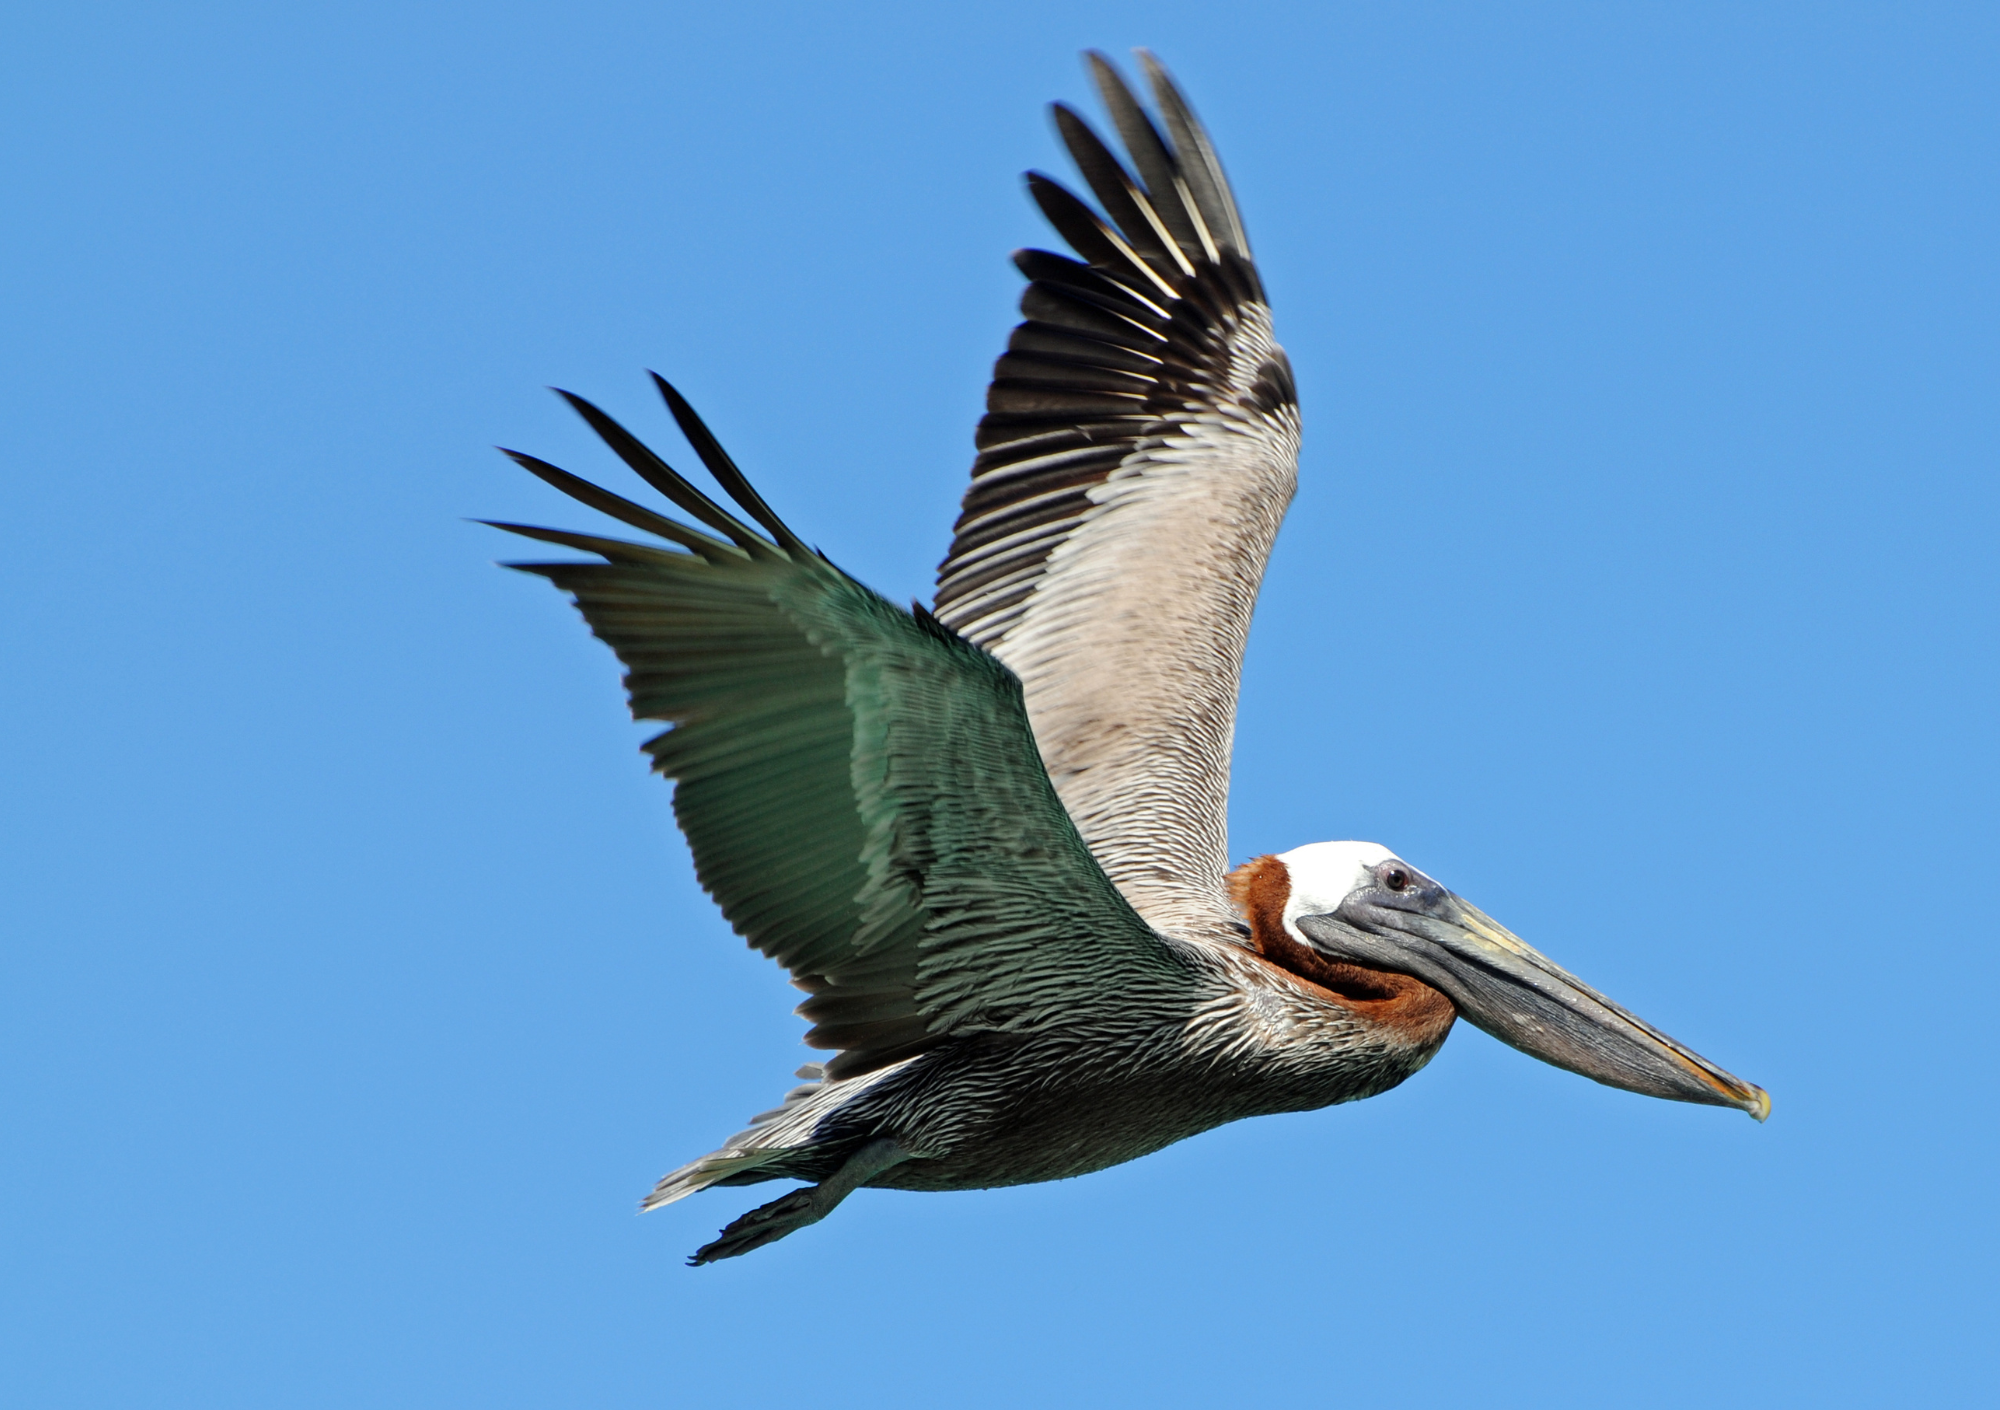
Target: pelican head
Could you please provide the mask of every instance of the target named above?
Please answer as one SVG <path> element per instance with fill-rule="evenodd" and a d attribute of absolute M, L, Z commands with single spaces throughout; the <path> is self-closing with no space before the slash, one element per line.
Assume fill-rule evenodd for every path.
<path fill-rule="evenodd" d="M 1466 1019 L 1492 1036 L 1539 1059 L 1614 1087 L 1673 1100 L 1738 1107 L 1762 1122 L 1771 1106 L 1766 1092 L 1727 1073 L 1584 984 L 1455 894 L 1378 844 L 1349 841 L 1311 844 L 1280 855 L 1290 884 L 1282 921 L 1289 935 L 1327 959 L 1411 976 L 1448 996 Z"/>

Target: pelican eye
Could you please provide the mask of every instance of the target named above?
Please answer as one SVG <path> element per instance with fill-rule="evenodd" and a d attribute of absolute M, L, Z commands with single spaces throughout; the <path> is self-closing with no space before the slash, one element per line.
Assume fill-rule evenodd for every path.
<path fill-rule="evenodd" d="M 1382 877 L 1384 885 L 1391 891 L 1400 892 L 1406 889 L 1410 883 L 1410 874 L 1401 867 L 1392 867 L 1385 872 Z"/>

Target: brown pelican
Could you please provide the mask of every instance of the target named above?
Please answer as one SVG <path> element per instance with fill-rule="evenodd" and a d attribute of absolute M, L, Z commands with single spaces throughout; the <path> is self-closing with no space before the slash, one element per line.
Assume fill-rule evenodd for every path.
<path fill-rule="evenodd" d="M 950 1191 L 1058 1179 L 1125 1162 L 1227 1121 L 1366 1098 L 1395 1087 L 1434 1055 L 1458 1016 L 1539 1059 L 1634 1093 L 1768 1113 L 1768 1098 L 1600 995 L 1404 859 L 1375 843 L 1326 841 L 1227 869 L 1224 807 L 1240 663 L 1261 574 L 1294 485 L 1300 426 L 1295 394 L 1232 194 L 1206 134 L 1167 75 L 1144 53 L 1158 124 L 1100 54 L 1088 58 L 1127 161 L 1061 104 L 1056 124 L 1099 209 L 1039 173 L 1027 177 L 1032 196 L 1078 257 L 1020 251 L 1024 316 L 996 367 L 969 486 L 932 609 L 896 607 L 810 549 L 770 510 L 673 386 L 654 379 L 680 429 L 740 514 L 704 495 L 598 407 L 563 393 L 622 461 L 700 527 L 664 516 L 524 454 L 513 459 L 561 491 L 677 549 L 507 523 L 499 528 L 597 555 L 603 562 L 514 564 L 563 588 L 623 663 L 633 716 L 671 725 L 645 747 L 668 778 L 700 880 L 739 934 L 792 972 L 811 1044 L 835 1054 L 745 1131 L 662 1179 L 643 1203 L 650 1210 L 705 1188 L 787 1178 L 813 1182 L 735 1220 L 691 1262 L 737 1256 L 820 1219 L 858 1186 Z"/>

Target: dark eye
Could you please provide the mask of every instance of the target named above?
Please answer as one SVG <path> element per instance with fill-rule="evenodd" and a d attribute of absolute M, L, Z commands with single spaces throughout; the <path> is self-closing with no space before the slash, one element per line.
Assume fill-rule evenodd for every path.
<path fill-rule="evenodd" d="M 1392 867 L 1383 874 L 1382 879 L 1385 886 L 1392 891 L 1399 892 L 1405 890 L 1410 883 L 1410 874 L 1401 867 Z"/>

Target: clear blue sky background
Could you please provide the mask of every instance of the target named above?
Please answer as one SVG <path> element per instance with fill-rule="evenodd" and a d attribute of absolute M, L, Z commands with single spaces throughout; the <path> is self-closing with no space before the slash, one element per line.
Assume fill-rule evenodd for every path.
<path fill-rule="evenodd" d="M 4 53 L 4 421 L 0 1053 L 6 1398 L 35 1406 L 1801 1405 L 1976 1404 L 1992 1391 L 1995 942 L 1996 106 L 2000 13 L 1979 5 L 1017 3 L 986 6 L 482 4 L 39 6 L 15 14 Z M 548 586 L 488 566 L 509 549 L 466 515 L 591 522 L 488 449 L 499 441 L 626 483 L 545 383 L 593 396 L 680 455 L 641 369 L 678 379 L 792 523 L 882 590 L 925 597 L 964 478 L 987 369 L 1012 320 L 1011 247 L 1047 241 L 1016 174 L 1060 164 L 1042 104 L 1090 97 L 1075 51 L 1149 43 L 1177 68 L 1235 177 L 1303 391 L 1306 461 L 1254 631 L 1239 732 L 1234 852 L 1358 835 L 1393 845 L 1614 996 L 1775 1095 L 1772 1121 L 1636 1098 L 1539 1065 L 1465 1027 L 1407 1087 L 1356 1107 L 1237 1125 L 1085 1181 L 957 1196 L 861 1192 L 830 1222 L 737 1263 L 688 1271 L 680 1258 L 769 1190 L 715 1192 L 638 1220 L 635 1199 L 776 1097 L 805 1053 L 783 976 L 729 935 L 696 888 L 603 651 Z"/>

